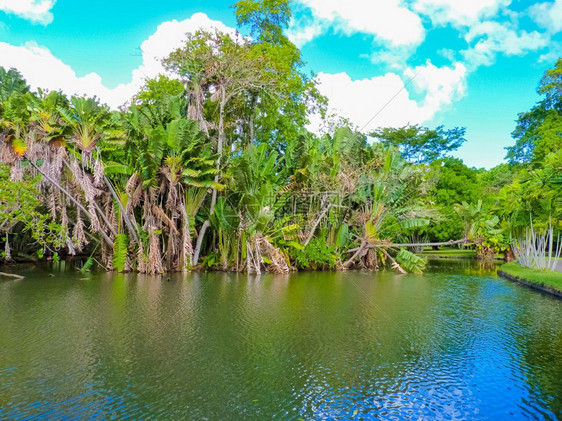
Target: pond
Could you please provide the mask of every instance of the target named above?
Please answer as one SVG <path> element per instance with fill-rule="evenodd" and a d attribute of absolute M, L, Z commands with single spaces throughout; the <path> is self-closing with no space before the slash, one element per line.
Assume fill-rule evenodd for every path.
<path fill-rule="evenodd" d="M 285 276 L 206 273 L 157 277 L 100 273 L 83 274 L 74 270 L 49 270 L 35 266 L 22 269 L 25 280 L 0 280 L 0 419 L 252 419 L 420 419 L 562 419 L 562 301 L 498 278 L 494 269 L 481 268 L 471 261 L 434 261 L 425 275 L 399 275 L 389 271 L 378 272 L 301 273 Z"/>

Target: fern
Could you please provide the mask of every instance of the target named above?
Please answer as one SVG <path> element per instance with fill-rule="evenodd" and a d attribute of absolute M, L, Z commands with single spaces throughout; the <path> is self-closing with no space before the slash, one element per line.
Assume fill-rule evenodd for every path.
<path fill-rule="evenodd" d="M 113 260 L 113 264 L 116 270 L 120 272 L 124 270 L 126 264 L 127 258 L 127 251 L 129 242 L 126 233 L 121 233 L 116 236 L 114 241 Z"/>

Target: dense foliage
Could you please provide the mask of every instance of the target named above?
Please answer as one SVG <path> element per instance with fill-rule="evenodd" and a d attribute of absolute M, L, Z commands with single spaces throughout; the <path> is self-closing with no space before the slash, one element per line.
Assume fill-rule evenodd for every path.
<path fill-rule="evenodd" d="M 347 127 L 336 127 L 321 136 L 305 130 L 311 112 L 323 113 L 327 102 L 317 91 L 314 78 L 304 73 L 300 52 L 283 34 L 291 16 L 286 0 L 240 1 L 235 6 L 238 23 L 250 28 L 253 39 L 203 31 L 186 35 L 186 43 L 163 61 L 172 77 L 149 79 L 127 107 L 114 112 L 94 98 L 68 97 L 59 92 L 32 91 L 16 70 L 0 70 L 0 230 L 4 259 L 32 254 L 41 257 L 82 254 L 96 257 L 105 268 L 154 274 L 198 268 L 285 273 L 293 269 L 319 269 L 378 268 L 388 264 L 400 271 L 422 272 L 426 261 L 414 254 L 422 243 L 466 239 L 482 258 L 509 251 L 510 236 L 522 233 L 532 218 L 538 228 L 552 221 L 559 231 L 562 208 L 561 87 L 562 60 L 544 75 L 539 90 L 546 97 L 529 112 L 521 114 L 514 135 L 517 144 L 507 153 L 512 165 L 503 164 L 489 171 L 468 168 L 459 160 L 446 155 L 464 143 L 464 128 L 447 129 L 410 126 L 399 129 L 382 128 L 371 134 L 377 141 Z"/>

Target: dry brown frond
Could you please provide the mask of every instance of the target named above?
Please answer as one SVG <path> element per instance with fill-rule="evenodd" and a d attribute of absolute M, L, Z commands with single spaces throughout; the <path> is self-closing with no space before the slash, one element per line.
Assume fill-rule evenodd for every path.
<path fill-rule="evenodd" d="M 55 190 L 51 188 L 50 193 L 48 197 L 48 208 L 51 215 L 51 217 L 55 222 L 57 218 L 57 210 L 56 195 Z"/>
<path fill-rule="evenodd" d="M 147 259 L 144 253 L 144 249 L 141 243 L 139 246 L 137 253 L 137 270 L 141 273 L 147 273 L 148 268 L 147 265 L 146 261 Z"/>
<path fill-rule="evenodd" d="M 102 263 L 107 269 L 108 270 L 112 270 L 114 269 L 113 264 L 113 252 L 112 248 L 108 245 L 107 245 L 105 241 L 101 241 L 101 257 Z"/>
<path fill-rule="evenodd" d="M 162 260 L 160 250 L 160 240 L 158 235 L 154 233 L 155 229 L 152 229 L 149 236 L 149 246 L 148 273 L 153 274 L 162 273 L 163 271 Z"/>
<path fill-rule="evenodd" d="M 128 211 L 132 211 L 132 209 L 138 205 L 142 196 L 142 192 L 143 192 L 141 183 L 139 183 L 136 187 L 132 193 L 132 196 L 130 193 L 129 199 L 127 203 L 127 209 Z"/>
<path fill-rule="evenodd" d="M 187 118 L 190 120 L 198 120 L 198 115 L 196 107 L 194 105 L 190 104 L 188 107 L 187 114 Z"/>
<path fill-rule="evenodd" d="M 12 148 L 10 143 L 6 141 L 3 141 L 1 146 L 0 147 L 0 161 L 7 164 L 11 165 L 20 159 L 19 158 L 14 152 Z"/>
<path fill-rule="evenodd" d="M 152 206 L 152 211 L 154 215 L 157 219 L 159 218 L 161 222 L 163 222 L 169 227 L 170 231 L 176 235 L 179 235 L 179 232 L 175 226 L 174 222 L 173 222 L 159 206 L 153 205 Z"/>
<path fill-rule="evenodd" d="M 168 193 L 166 204 L 167 209 L 172 210 L 176 209 L 178 205 L 177 203 L 178 201 L 178 196 L 177 187 L 175 186 L 170 186 L 170 190 L 169 188 Z"/>
<path fill-rule="evenodd" d="M 16 182 L 21 182 L 23 179 L 23 170 L 20 163 L 20 160 L 18 160 L 11 166 L 10 173 L 10 180 Z"/>
<path fill-rule="evenodd" d="M 104 209 L 105 215 L 109 221 L 110 223 L 115 229 L 117 231 L 119 226 L 119 222 L 117 221 L 113 198 L 111 194 L 107 193 L 109 194 L 105 194 L 105 198 Z"/>
<path fill-rule="evenodd" d="M 78 251 L 81 251 L 84 245 L 86 245 L 88 242 L 85 236 L 84 229 L 84 223 L 81 217 L 81 212 L 79 208 L 77 211 L 77 218 L 76 223 L 74 227 L 73 234 L 73 239 L 77 247 Z"/>
<path fill-rule="evenodd" d="M 259 233 L 256 239 L 256 243 L 260 250 L 261 254 L 267 256 L 271 262 L 268 268 L 271 272 L 278 274 L 287 274 L 290 270 L 285 257 L 280 250 L 272 245 L 267 238 L 260 234 Z"/>
<path fill-rule="evenodd" d="M 91 216 L 90 221 L 90 228 L 92 232 L 99 232 L 101 228 L 100 222 L 97 216 L 95 207 L 92 203 L 88 203 L 88 210 Z"/>
<path fill-rule="evenodd" d="M 102 161 L 99 159 L 97 159 L 94 164 L 94 186 L 99 187 L 103 184 L 104 176 L 104 169 Z"/>
<path fill-rule="evenodd" d="M 135 190 L 138 184 L 139 178 L 137 173 L 136 172 L 132 174 L 127 182 L 125 189 L 126 192 L 131 196 L 133 191 Z"/>

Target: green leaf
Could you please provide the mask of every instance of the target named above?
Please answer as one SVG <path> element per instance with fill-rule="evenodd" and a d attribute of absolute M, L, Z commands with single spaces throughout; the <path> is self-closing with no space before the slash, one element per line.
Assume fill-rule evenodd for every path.
<path fill-rule="evenodd" d="M 408 229 L 412 229 L 424 227 L 429 225 L 430 221 L 429 219 L 419 218 L 414 218 L 412 219 L 407 219 L 399 221 L 399 223 L 400 227 L 404 230 Z"/>
<path fill-rule="evenodd" d="M 338 230 L 337 236 L 336 245 L 339 249 L 345 246 L 349 240 L 350 236 L 349 230 L 349 226 L 346 224 L 342 224 Z"/>
<path fill-rule="evenodd" d="M 126 264 L 128 247 L 129 244 L 127 236 L 124 232 L 116 235 L 114 242 L 113 259 L 113 264 L 116 270 L 120 272 L 124 270 Z"/>
<path fill-rule="evenodd" d="M 81 273 L 84 273 L 89 270 L 92 266 L 94 262 L 94 261 L 93 257 L 90 256 L 83 265 L 81 269 L 80 270 Z"/>
<path fill-rule="evenodd" d="M 201 171 L 188 168 L 185 168 L 183 171 L 183 175 L 187 177 L 198 177 L 201 175 Z"/>
<path fill-rule="evenodd" d="M 421 274 L 424 270 L 427 263 L 427 260 L 407 250 L 402 248 L 398 253 L 395 260 L 399 263 L 402 268 L 409 272 Z"/>

